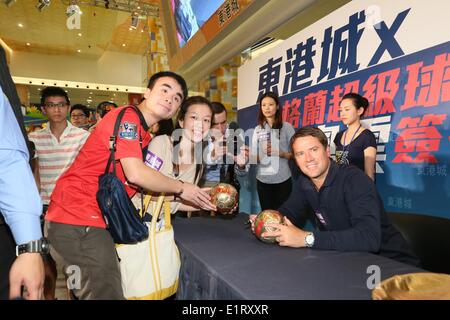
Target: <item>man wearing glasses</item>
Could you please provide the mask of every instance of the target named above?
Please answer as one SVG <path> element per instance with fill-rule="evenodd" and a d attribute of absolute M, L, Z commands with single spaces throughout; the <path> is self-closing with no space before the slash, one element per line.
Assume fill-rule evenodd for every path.
<path fill-rule="evenodd" d="M 89 122 L 90 112 L 87 106 L 80 104 L 76 104 L 71 107 L 70 112 L 70 120 L 72 124 L 73 125 L 77 127 L 85 130 L 89 130 L 90 125 Z"/>
<path fill-rule="evenodd" d="M 44 129 L 30 133 L 29 140 L 35 143 L 38 160 L 40 194 L 44 205 L 43 214 L 44 215 L 48 207 L 51 195 L 58 179 L 72 164 L 89 135 L 88 131 L 73 126 L 67 119 L 68 112 L 70 107 L 70 102 L 66 92 L 62 89 L 58 87 L 48 87 L 41 91 L 41 108 L 43 113 L 48 117 L 48 121 Z M 46 278 L 44 289 L 44 295 L 46 299 L 50 300 L 55 298 L 56 273 L 56 265 L 49 255 L 45 262 Z"/>

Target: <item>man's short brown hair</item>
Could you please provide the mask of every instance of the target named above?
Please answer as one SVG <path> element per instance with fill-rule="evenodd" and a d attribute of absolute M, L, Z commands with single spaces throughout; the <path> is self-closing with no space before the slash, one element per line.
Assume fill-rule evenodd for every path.
<path fill-rule="evenodd" d="M 299 129 L 298 129 L 292 137 L 290 141 L 290 147 L 292 151 L 293 149 L 293 145 L 296 139 L 303 137 L 310 136 L 317 138 L 322 145 L 323 145 L 325 149 L 328 147 L 328 139 L 324 133 L 323 132 L 323 131 L 318 128 L 314 127 L 303 127 Z"/>

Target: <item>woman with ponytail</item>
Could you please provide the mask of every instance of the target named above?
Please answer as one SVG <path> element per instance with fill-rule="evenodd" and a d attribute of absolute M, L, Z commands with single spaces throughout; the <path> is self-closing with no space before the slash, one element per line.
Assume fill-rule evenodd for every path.
<path fill-rule="evenodd" d="M 375 135 L 370 131 L 361 126 L 361 118 L 369 104 L 367 98 L 355 93 L 349 93 L 344 95 L 340 103 L 340 117 L 342 121 L 347 127 L 347 129 L 339 132 L 336 136 L 334 140 L 336 148 L 336 162 L 339 164 L 349 164 L 354 165 L 363 170 L 373 181 L 375 177 L 376 147 L 377 147 Z"/>

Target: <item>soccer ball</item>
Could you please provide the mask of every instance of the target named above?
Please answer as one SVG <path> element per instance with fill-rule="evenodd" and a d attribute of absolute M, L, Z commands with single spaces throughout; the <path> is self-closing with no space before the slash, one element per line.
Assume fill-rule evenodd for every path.
<path fill-rule="evenodd" d="M 225 183 L 220 183 L 211 188 L 210 192 L 211 202 L 217 207 L 217 211 L 222 213 L 231 211 L 235 207 L 239 200 L 238 193 L 235 187 L 229 184 Z"/>
<path fill-rule="evenodd" d="M 266 224 L 271 223 L 276 223 L 283 224 L 283 217 L 279 211 L 268 209 L 268 210 L 264 210 L 258 214 L 255 220 L 254 225 L 255 236 L 262 241 L 268 243 L 275 243 L 276 241 L 275 237 L 263 237 L 262 234 L 267 231 L 270 232 L 275 231 L 275 228 L 271 227 L 267 227 Z"/>

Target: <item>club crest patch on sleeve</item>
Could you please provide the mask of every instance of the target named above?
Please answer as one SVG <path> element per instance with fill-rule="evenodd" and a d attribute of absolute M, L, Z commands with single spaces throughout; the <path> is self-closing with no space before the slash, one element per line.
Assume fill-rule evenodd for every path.
<path fill-rule="evenodd" d="M 135 123 L 127 122 L 123 122 L 125 123 L 121 124 L 119 132 L 119 136 L 121 139 L 132 140 L 137 140 L 138 137 L 137 132 L 137 126 Z"/>

